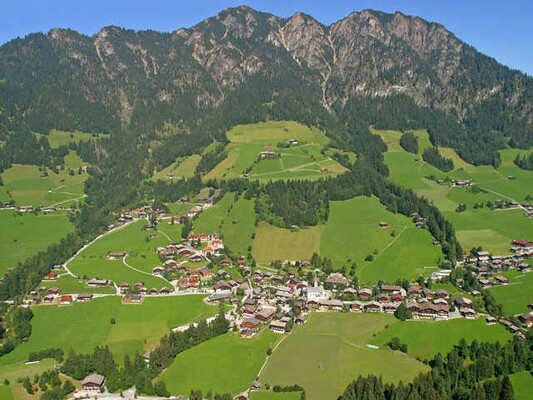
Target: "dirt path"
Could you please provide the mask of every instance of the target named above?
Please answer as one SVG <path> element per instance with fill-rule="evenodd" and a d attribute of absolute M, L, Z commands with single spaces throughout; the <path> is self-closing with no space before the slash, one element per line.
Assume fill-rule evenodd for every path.
<path fill-rule="evenodd" d="M 403 233 L 407 228 L 405 225 L 398 235 L 391 241 L 380 251 L 375 255 L 374 260 L 375 261 L 377 257 L 378 257 L 383 253 L 399 239 Z M 372 265 L 373 261 L 371 263 L 365 264 L 359 269 L 359 273 L 363 273 L 362 272 L 367 266 Z"/>
<path fill-rule="evenodd" d="M 127 263 L 126 258 L 128 257 L 127 255 L 123 257 L 122 261 L 125 266 L 135 271 L 146 275 L 151 276 L 162 279 L 163 280 L 166 282 L 168 282 L 173 288 L 172 283 L 162 276 L 157 276 L 152 274 L 145 271 L 140 270 Z"/>

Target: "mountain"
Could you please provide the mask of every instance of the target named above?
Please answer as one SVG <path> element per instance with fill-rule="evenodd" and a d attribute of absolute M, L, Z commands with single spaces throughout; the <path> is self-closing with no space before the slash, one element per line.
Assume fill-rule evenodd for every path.
<path fill-rule="evenodd" d="M 4 133 L 22 128 L 46 133 L 51 128 L 107 132 L 125 128 L 138 131 L 150 131 L 161 127 L 166 120 L 192 128 L 205 119 L 230 112 L 241 114 L 236 120 L 246 118 L 246 113 L 265 118 L 265 104 L 270 105 L 269 115 L 291 117 L 290 112 L 301 114 L 292 117 L 312 122 L 314 115 L 348 124 L 354 113 L 358 113 L 359 122 L 405 129 L 416 126 L 429 128 L 434 143 L 454 146 L 469 160 L 476 163 L 490 163 L 491 159 L 470 153 L 471 148 L 484 145 L 489 152 L 508 144 L 525 148 L 533 145 L 533 79 L 520 72 L 511 70 L 463 42 L 441 25 L 399 13 L 389 14 L 371 10 L 355 12 L 329 26 L 325 26 L 310 16 L 298 12 L 289 18 L 282 18 L 245 7 L 229 8 L 189 28 L 167 33 L 127 30 L 110 25 L 91 37 L 66 29 L 53 29 L 47 35 L 39 33 L 11 41 L 0 47 L 0 129 Z M 390 121 L 390 115 L 398 115 L 398 121 Z M 440 120 L 432 129 L 430 121 Z"/>

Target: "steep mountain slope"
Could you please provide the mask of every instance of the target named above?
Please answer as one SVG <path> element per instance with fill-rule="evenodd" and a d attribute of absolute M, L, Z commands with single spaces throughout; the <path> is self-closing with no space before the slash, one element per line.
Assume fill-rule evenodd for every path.
<path fill-rule="evenodd" d="M 493 147 L 503 145 L 503 137 L 509 138 L 512 145 L 526 147 L 533 144 L 533 79 L 503 66 L 464 43 L 440 25 L 398 13 L 388 14 L 370 10 L 355 12 L 330 26 L 325 26 L 308 15 L 298 13 L 287 19 L 243 7 L 226 10 L 188 29 L 180 29 L 170 34 L 151 31 L 138 32 L 108 26 L 92 37 L 60 29 L 11 41 L 0 48 L 0 129 L 15 130 L 22 127 L 44 132 L 51 128 L 114 131 L 121 126 L 144 131 L 160 127 L 164 121 L 181 122 L 190 127 L 221 110 L 236 112 L 275 104 L 279 97 L 293 102 L 294 109 L 311 109 L 342 116 L 348 104 L 374 98 L 379 109 L 381 99 L 399 98 L 411 102 L 413 107 L 442 111 L 451 122 L 464 124 L 466 130 L 457 135 L 493 137 L 496 130 L 499 136 L 489 140 Z M 377 123 L 381 121 L 366 118 L 365 123 Z"/>

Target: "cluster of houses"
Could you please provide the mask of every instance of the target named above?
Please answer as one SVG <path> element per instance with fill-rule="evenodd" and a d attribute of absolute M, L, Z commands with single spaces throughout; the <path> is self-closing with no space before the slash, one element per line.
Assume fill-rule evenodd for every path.
<path fill-rule="evenodd" d="M 329 274 L 322 282 L 316 281 L 312 286 L 306 281 L 300 280 L 291 273 L 284 277 L 268 272 L 255 271 L 248 274 L 249 285 L 246 280 L 225 282 L 220 280 L 214 285 L 214 292 L 207 300 L 211 302 L 228 302 L 237 306 L 238 314 L 236 322 L 242 337 L 251 338 L 266 325 L 273 331 L 282 333 L 290 330 L 293 324 L 303 324 L 309 312 L 313 310 L 324 312 L 344 312 L 395 313 L 402 303 L 406 305 L 407 309 L 411 312 L 413 319 L 431 319 L 438 320 L 462 317 L 472 319 L 479 317 L 470 299 L 464 298 L 451 299 L 448 292 L 444 290 L 432 290 L 419 285 L 411 285 L 407 290 L 403 287 L 394 285 L 383 285 L 372 288 L 353 288 L 351 281 L 338 272 Z M 242 289 L 242 297 L 237 295 L 238 289 Z"/>
<path fill-rule="evenodd" d="M 513 241 L 512 254 L 508 255 L 494 255 L 485 251 L 478 251 L 474 254 L 465 258 L 465 264 L 469 265 L 473 267 L 473 272 L 483 288 L 488 288 L 499 285 L 507 285 L 510 281 L 500 272 L 511 269 L 516 269 L 522 273 L 530 272 L 532 268 L 525 260 L 529 257 L 533 256 L 533 243 L 525 240 L 518 239 Z"/>
<path fill-rule="evenodd" d="M 533 218 L 533 205 L 526 203 L 520 203 L 515 201 L 511 201 L 500 199 L 494 202 L 491 209 L 495 210 L 510 209 L 524 209 L 527 217 Z"/>
<path fill-rule="evenodd" d="M 416 227 L 422 229 L 427 229 L 427 219 L 421 215 L 420 216 L 417 212 L 411 214 L 412 221 L 414 222 Z"/>
<path fill-rule="evenodd" d="M 451 182 L 452 182 L 452 186 L 457 187 L 467 187 L 472 186 L 476 183 L 474 179 L 467 179 L 463 180 L 457 179 L 452 179 Z"/>
<path fill-rule="evenodd" d="M 17 206 L 12 202 L 5 202 L 0 204 L 0 209 L 9 210 L 15 210 L 20 213 L 28 213 L 36 211 L 46 214 L 51 213 L 58 211 L 62 209 L 61 207 L 51 206 L 33 206 L 29 205 L 21 206 Z"/>
<path fill-rule="evenodd" d="M 159 247 L 155 250 L 159 256 L 165 260 L 163 267 L 156 267 L 153 271 L 154 275 L 161 274 L 166 270 L 171 269 L 178 269 L 180 265 L 175 260 L 176 258 L 194 262 L 205 260 L 212 256 L 221 257 L 224 251 L 224 244 L 218 233 L 206 233 L 196 234 L 192 233 L 186 238 L 177 243 L 172 243 L 164 247 Z"/>

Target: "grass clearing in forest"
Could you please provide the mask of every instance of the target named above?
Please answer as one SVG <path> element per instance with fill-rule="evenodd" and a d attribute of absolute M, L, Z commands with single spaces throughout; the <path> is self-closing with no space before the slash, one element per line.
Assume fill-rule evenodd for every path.
<path fill-rule="evenodd" d="M 259 179 L 263 180 L 276 179 L 315 179 L 327 176 L 333 176 L 346 170 L 337 162 L 331 159 L 328 154 L 322 154 L 321 149 L 328 144 L 329 140 L 322 131 L 313 127 L 309 127 L 293 121 L 271 121 L 245 125 L 237 125 L 226 133 L 230 142 L 226 147 L 227 157 L 204 176 L 204 180 L 213 179 L 228 179 L 240 177 L 247 171 L 252 179 Z M 260 159 L 258 154 L 262 151 L 270 151 L 276 153 L 276 157 L 272 159 Z M 278 143 L 283 143 L 293 139 L 300 143 L 287 147 L 278 147 Z"/>
<path fill-rule="evenodd" d="M 513 387 L 514 397 L 515 400 L 531 400 L 531 396 L 533 385 L 533 371 L 524 371 L 510 375 L 511 382 Z"/>
<path fill-rule="evenodd" d="M 295 327 L 293 331 L 279 346 L 273 353 L 259 378 L 260 383 L 274 385 L 291 385 L 297 383 L 305 388 L 307 400 L 335 399 L 346 388 L 347 384 L 361 375 L 365 376 L 369 374 L 381 375 L 385 382 L 408 382 L 421 372 L 426 371 L 428 367 L 407 355 L 381 348 L 375 349 L 367 347 L 373 335 L 377 334 L 388 326 L 397 323 L 393 316 L 378 314 L 330 313 L 312 313 L 305 325 Z"/>
<path fill-rule="evenodd" d="M 53 129 L 46 135 L 40 135 L 47 138 L 51 148 L 59 148 L 60 146 L 67 145 L 70 143 L 77 143 L 94 139 L 109 137 L 109 135 L 100 133 L 98 134 L 89 133 L 78 131 L 64 131 Z"/>
<path fill-rule="evenodd" d="M 168 175 L 174 175 L 173 179 L 190 178 L 194 176 L 197 166 L 201 159 L 201 155 L 195 154 L 184 158 L 181 158 L 167 167 L 158 172 L 154 173 L 152 180 L 170 180 Z"/>

